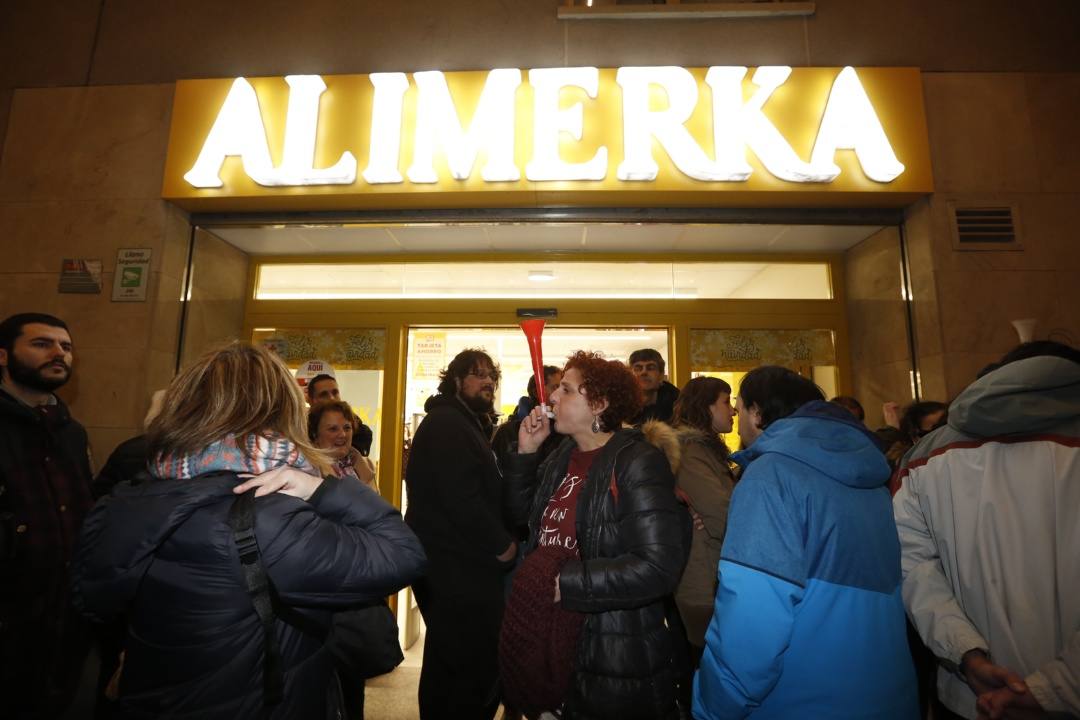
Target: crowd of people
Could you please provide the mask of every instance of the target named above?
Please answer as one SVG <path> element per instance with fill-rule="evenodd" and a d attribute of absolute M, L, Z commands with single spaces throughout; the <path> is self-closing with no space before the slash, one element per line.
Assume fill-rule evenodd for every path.
<path fill-rule="evenodd" d="M 421 719 L 491 720 L 503 705 L 505 717 L 587 719 L 868 718 L 1080 718 L 1080 350 L 1051 341 L 1026 342 L 983 370 L 952 402 L 885 406 L 885 427 L 871 431 L 855 397 L 827 398 L 812 381 L 785 367 L 761 366 L 747 373 L 737 387 L 703 374 L 676 388 L 657 349 L 637 349 L 625 363 L 584 350 L 544 370 L 544 405 L 534 379 L 511 418 L 492 426 L 500 367 L 483 349 L 466 349 L 447 364 L 414 437 L 404 475 L 409 499 L 405 517 L 379 496 L 369 433 L 328 374 L 310 379 L 305 394 L 282 361 L 264 348 L 237 342 L 211 351 L 178 374 L 148 414 L 145 433 L 121 445 L 95 479 L 88 459 L 86 434 L 54 392 L 70 378 L 74 354 L 70 331 L 60 318 L 27 312 L 0 322 L 0 703 L 5 718 L 65 717 L 92 647 L 100 659 L 96 717 L 363 718 L 364 681 L 400 662 L 396 625 L 383 599 L 411 584 L 427 628 L 417 701 Z M 738 448 L 723 441 L 737 429 Z"/>

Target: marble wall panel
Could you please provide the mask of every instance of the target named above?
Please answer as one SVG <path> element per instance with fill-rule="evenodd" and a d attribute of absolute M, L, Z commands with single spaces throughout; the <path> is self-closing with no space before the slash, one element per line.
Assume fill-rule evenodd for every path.
<path fill-rule="evenodd" d="M 812 65 L 916 65 L 927 71 L 1018 71 L 1049 67 L 1076 67 L 1080 59 L 1072 34 L 1080 19 L 1076 3 L 1054 2 L 1025 5 L 1005 0 L 991 0 L 979 3 L 914 0 L 900 3 L 890 2 L 846 0 L 839 2 L 818 2 L 813 17 L 807 21 Z"/>
<path fill-rule="evenodd" d="M 190 299 L 185 310 L 183 346 L 181 352 L 182 364 L 187 364 L 215 344 L 241 338 L 247 294 L 249 258 L 246 254 L 206 231 L 198 230 L 196 238 L 191 280 Z"/>
<path fill-rule="evenodd" d="M 570 22 L 566 24 L 566 64 L 570 66 L 591 65 L 602 67 L 618 67 L 628 65 L 679 65 L 683 66 L 736 65 L 787 65 L 804 66 L 809 63 L 806 44 L 805 21 L 801 18 L 775 18 L 763 19 L 747 18 L 735 22 L 695 19 L 648 22 L 638 21 L 604 21 Z"/>
<path fill-rule="evenodd" d="M 1049 339 L 1069 344 L 1080 349 L 1080 314 L 1076 310 L 1080 305 L 1080 272 L 1076 271 L 1054 272 L 1055 294 L 1058 312 L 1036 328 L 1036 337 L 1040 339 Z"/>
<path fill-rule="evenodd" d="M 1058 273 L 1026 271 L 1018 272 L 988 272 L 942 271 L 940 285 L 943 330 L 946 352 L 950 360 L 956 353 L 986 353 L 999 356 L 1018 343 L 1018 337 L 1010 322 L 1016 319 L 1037 318 L 1043 328 L 1068 324 L 1075 307 L 1061 307 L 1056 285 Z"/>
<path fill-rule="evenodd" d="M 63 319 L 69 326 L 78 352 L 84 349 L 137 349 L 145 346 L 147 333 L 150 326 L 150 306 L 146 303 L 111 303 L 112 271 L 103 272 L 102 283 L 103 289 L 100 294 L 62 294 L 57 291 L 60 270 L 59 263 L 54 273 L 0 273 L 0 318 L 21 312 L 45 312 Z"/>
<path fill-rule="evenodd" d="M 0 2 L 0 86 L 19 87 L 85 84 L 88 75 L 99 13 L 103 4 L 98 0 L 35 0 L 31 2 Z"/>
<path fill-rule="evenodd" d="M 944 354 L 939 353 L 919 356 L 918 370 L 919 374 L 922 399 L 948 402 L 952 399 L 948 392 L 946 374 L 945 370 L 947 362 Z"/>
<path fill-rule="evenodd" d="M 884 363 L 864 368 L 854 376 L 854 395 L 863 406 L 865 413 L 865 424 L 872 429 L 884 426 L 882 406 L 885 402 L 896 402 L 903 406 L 911 401 L 911 364 L 907 361 Z"/>
<path fill-rule="evenodd" d="M 187 267 L 188 254 L 190 250 L 191 226 L 187 213 L 170 204 L 165 204 L 165 223 L 163 241 L 164 246 L 161 260 L 161 264 L 158 268 L 161 272 L 179 279 L 185 275 Z"/>
<path fill-rule="evenodd" d="M 173 378 L 176 371 L 176 350 L 163 351 L 152 349 L 147 352 L 145 357 L 146 365 L 146 380 L 143 397 L 147 407 L 152 396 L 155 391 L 166 388 Z"/>
<path fill-rule="evenodd" d="M 132 425 L 120 428 L 92 426 L 84 426 L 87 431 L 91 456 L 92 468 L 95 473 L 99 472 L 105 464 L 114 449 L 121 443 L 144 432 L 140 425 Z"/>
<path fill-rule="evenodd" d="M 316 0 L 306 3 L 192 0 L 184 3 L 152 3 L 139 0 L 47 0 L 0 5 L 0 87 L 171 82 L 177 78 L 284 74 L 292 72 L 341 73 L 435 68 L 548 67 L 572 63 L 605 64 L 709 64 L 717 61 L 751 65 L 786 63 L 796 65 L 908 65 L 932 71 L 1055 71 L 1080 66 L 1080 51 L 1074 37 L 1080 13 L 1074 0 L 1045 0 L 1027 5 L 1004 0 L 939 3 L 932 0 L 837 0 L 818 4 L 814 16 L 799 18 L 675 21 L 558 21 L 555 12 L 562 0 L 509 3 L 504 0 L 462 0 L 452 3 L 418 0 L 383 3 Z"/>
<path fill-rule="evenodd" d="M 898 231 L 890 226 L 847 251 L 845 255 L 846 301 L 855 373 L 862 365 L 894 362 L 909 359 L 906 307 L 902 295 L 901 257 Z"/>
<path fill-rule="evenodd" d="M 61 200 L 0 203 L 0 236 L 21 249 L 5 258 L 6 270 L 13 272 L 57 272 L 64 257 L 84 257 L 101 259 L 106 269 L 113 269 L 119 248 L 147 247 L 155 251 L 151 261 L 151 270 L 159 270 L 164 260 L 162 254 L 167 205 L 158 199 Z"/>
<path fill-rule="evenodd" d="M 0 160 L 2 160 L 6 136 L 6 132 L 13 95 L 13 89 L 0 86 Z"/>
<path fill-rule="evenodd" d="M 1077 133 L 1076 117 L 1080 102 L 1080 73 L 1074 72 L 1028 74 L 1024 77 L 1030 116 L 1034 125 L 1038 130 L 1034 136 L 1040 171 L 1041 189 L 1045 192 L 1075 192 L 1080 174 L 1080 133 Z"/>
<path fill-rule="evenodd" d="M 150 334 L 148 345 L 149 349 L 175 354 L 178 343 L 180 316 L 182 308 L 181 298 L 183 286 L 182 279 L 162 273 L 154 273 L 151 281 L 156 290 L 152 295 Z"/>
<path fill-rule="evenodd" d="M 143 366 L 145 359 L 141 353 L 135 353 L 125 348 L 87 348 L 79 345 L 79 338 L 75 335 L 76 351 L 72 378 L 64 389 L 75 417 L 85 424 L 100 427 L 126 428 L 136 424 L 144 395 Z"/>
<path fill-rule="evenodd" d="M 1035 192 L 1039 190 L 1039 166 L 1035 150 L 1033 124 L 1028 112 L 1027 94 L 1024 77 L 1018 74 L 940 73 L 923 73 L 927 118 L 936 189 L 940 192 Z"/>
<path fill-rule="evenodd" d="M 976 379 L 979 372 L 988 365 L 998 360 L 1005 352 L 953 352 L 948 355 L 946 366 L 946 385 L 948 401 L 953 400 L 962 391 Z M 1015 339 L 1012 345 L 1016 344 Z"/>
<path fill-rule="evenodd" d="M 914 351 L 918 356 L 940 355 L 943 346 L 934 256 L 935 232 L 932 209 L 928 200 L 922 200 L 911 207 L 906 214 L 904 230 L 904 240 L 907 253 L 912 295 L 912 304 Z M 924 375 L 934 368 L 919 371 Z M 937 379 L 943 385 L 943 376 Z M 924 378 L 924 383 L 931 378 Z"/>
<path fill-rule="evenodd" d="M 450 4 L 428 0 L 403 0 L 392 3 L 360 3 L 341 0 L 313 0 L 302 5 L 291 3 L 219 2 L 195 0 L 181 4 L 146 3 L 141 0 L 111 0 L 105 7 L 92 83 L 167 82 L 181 78 L 302 73 L 363 73 L 379 71 L 452 70 L 562 66 L 564 59 L 564 27 L 555 17 L 556 1 L 508 3 L 500 0 L 464 0 Z"/>
<path fill-rule="evenodd" d="M 9 141 L 0 164 L 0 202 L 124 198 L 159 199 L 167 145 L 169 118 L 173 89 L 172 84 L 130 86 L 57 88 L 16 91 L 8 124 Z"/>
<path fill-rule="evenodd" d="M 931 208 L 934 267 L 938 269 L 965 271 L 1017 271 L 1028 270 L 1049 271 L 1080 268 L 1080 245 L 1077 241 L 1074 207 L 1080 198 L 1080 193 L 1061 194 L 1051 193 L 940 193 L 932 197 Z M 1022 244 L 1018 248 L 998 251 L 957 249 L 953 243 L 953 228 L 955 221 L 951 204 L 1016 207 L 1015 224 Z"/>

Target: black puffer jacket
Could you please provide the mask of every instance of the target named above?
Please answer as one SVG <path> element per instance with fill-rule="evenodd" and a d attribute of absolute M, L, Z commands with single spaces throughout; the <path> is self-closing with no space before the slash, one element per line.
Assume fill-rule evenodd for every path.
<path fill-rule="evenodd" d="M 580 557 L 564 565 L 560 581 L 561 602 L 566 609 L 586 613 L 571 690 L 565 706 L 564 718 L 589 719 L 608 718 L 654 720 L 677 717 L 671 640 L 665 621 L 665 598 L 675 590 L 686 561 L 692 527 L 687 509 L 676 500 L 673 465 L 677 467 L 678 443 L 672 430 L 659 423 L 651 423 L 645 431 L 624 429 L 614 435 L 591 466 L 588 480 L 579 497 L 576 523 Z M 528 551 L 536 547 L 540 517 L 567 469 L 574 442 L 568 438 L 538 469 L 535 454 L 509 456 L 506 471 L 508 509 L 518 522 L 528 521 L 530 532 Z M 650 442 L 662 444 L 663 452 Z"/>
<path fill-rule="evenodd" d="M 85 522 L 73 567 L 73 590 L 76 607 L 89 616 L 105 620 L 127 612 L 129 634 L 120 688 L 119 714 L 123 717 L 220 718 L 229 720 L 262 717 L 263 630 L 244 585 L 238 554 L 227 520 L 237 479 L 233 473 L 225 473 L 188 480 L 154 480 L 135 486 L 123 482 L 91 511 Z M 307 502 L 278 493 L 255 500 L 255 531 L 263 562 L 283 601 L 327 626 L 332 610 L 381 598 L 416 579 L 426 560 L 416 536 L 403 524 L 399 512 L 359 482 L 327 478 Z M 277 630 L 285 677 L 284 701 L 273 710 L 272 718 L 324 718 L 332 666 L 322 642 L 279 620 Z"/>

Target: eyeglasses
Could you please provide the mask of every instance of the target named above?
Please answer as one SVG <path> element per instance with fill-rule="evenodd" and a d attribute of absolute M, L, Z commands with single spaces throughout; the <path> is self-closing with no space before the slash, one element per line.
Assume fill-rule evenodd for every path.
<path fill-rule="evenodd" d="M 499 377 L 498 373 L 485 371 L 483 372 L 469 372 L 468 375 L 476 378 L 482 381 L 489 380 L 494 382 L 498 382 Z"/>

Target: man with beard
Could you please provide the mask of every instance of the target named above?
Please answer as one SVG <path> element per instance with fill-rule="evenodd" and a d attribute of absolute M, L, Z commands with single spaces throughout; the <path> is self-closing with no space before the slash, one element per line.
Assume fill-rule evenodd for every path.
<path fill-rule="evenodd" d="M 504 597 L 504 577 L 516 555 L 516 542 L 504 524 L 502 512 L 502 481 L 491 450 L 489 423 L 500 373 L 489 355 L 480 350 L 466 349 L 457 355 L 441 375 L 437 393 L 425 403 L 425 416 L 414 437 L 406 474 L 408 505 L 405 520 L 422 542 L 428 557 L 428 575 L 413 586 L 427 628 L 419 692 L 419 707 L 421 720 L 444 718 L 456 720 L 491 720 L 499 703 L 497 649 Z"/>
<path fill-rule="evenodd" d="M 27 313 L 12 316 L 0 323 L 0 698 L 6 718 L 54 717 L 61 714 L 73 698 L 88 646 L 85 628 L 68 609 L 69 563 L 82 519 L 93 503 L 86 431 L 70 415 L 65 404 L 52 393 L 71 377 L 72 341 L 64 322 L 48 314 Z"/>

